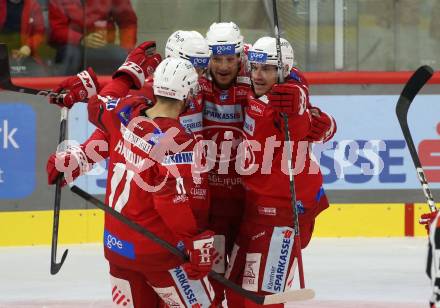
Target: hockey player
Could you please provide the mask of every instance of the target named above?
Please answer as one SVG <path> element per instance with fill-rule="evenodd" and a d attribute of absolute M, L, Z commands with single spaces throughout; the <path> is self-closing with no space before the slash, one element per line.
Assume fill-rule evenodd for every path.
<path fill-rule="evenodd" d="M 281 113 L 288 115 L 288 126 L 293 147 L 292 153 L 295 175 L 296 204 L 299 214 L 299 225 L 301 237 L 301 248 L 305 248 L 309 243 L 313 230 L 315 217 L 329 205 L 322 187 L 322 176 L 317 165 L 311 160 L 309 147 L 307 139 L 312 137 L 312 117 L 308 108 L 308 93 L 298 80 L 292 79 L 291 72 L 294 61 L 293 50 L 289 42 L 281 38 L 281 48 L 283 71 L 285 83 L 277 84 L 278 77 L 276 43 L 275 38 L 263 37 L 256 41 L 248 54 L 248 60 L 251 64 L 251 74 L 253 93 L 249 98 L 245 111 L 244 128 L 249 144 L 259 144 L 260 148 L 251 148 L 252 165 L 246 166 L 259 168 L 242 177 L 246 190 L 246 205 L 242 224 L 231 257 L 226 276 L 248 290 L 262 294 L 281 292 L 290 287 L 293 279 L 295 251 L 293 237 L 293 211 L 291 207 L 291 197 L 288 174 L 287 155 L 288 148 L 284 141 L 286 133 Z M 229 308 L 259 306 L 226 289 Z M 281 303 L 269 307 L 284 307 Z M 321 136 L 313 136 L 322 140 Z"/>
<path fill-rule="evenodd" d="M 214 141 L 216 148 L 217 156 L 212 163 L 216 165 L 209 173 L 209 180 L 211 196 L 211 208 L 210 227 L 216 234 L 215 247 L 219 255 L 213 269 L 220 274 L 225 272 L 226 255 L 230 254 L 242 215 L 244 200 L 244 191 L 240 176 L 236 171 L 234 165 L 236 157 L 237 147 L 242 140 L 243 110 L 249 88 L 249 78 L 243 78 L 238 75 L 241 68 L 241 63 L 243 48 L 243 37 L 238 26 L 232 22 L 212 23 L 205 37 L 212 53 L 208 70 L 209 77 L 200 81 L 203 98 L 203 131 L 204 139 Z M 216 292 L 216 303 L 220 305 L 224 298 L 222 286 L 212 283 Z"/>
<path fill-rule="evenodd" d="M 63 161 L 65 165 L 70 165 L 73 170 L 72 176 L 67 179 L 71 182 L 80 175 L 90 170 L 91 164 L 98 162 L 108 157 L 107 147 L 107 136 L 98 127 L 84 143 L 79 146 L 71 147 L 66 151 L 58 153 L 59 161 L 59 165 Z M 209 61 L 210 53 L 209 48 L 205 40 L 201 34 L 195 31 L 186 31 L 178 30 L 171 35 L 168 40 L 165 49 L 165 57 L 178 57 L 190 60 L 200 75 L 205 71 Z M 59 85 L 55 92 L 68 91 L 63 103 L 63 106 L 70 108 L 74 102 L 83 100 L 96 94 L 99 84 L 93 70 L 89 69 L 81 73 L 74 77 L 68 78 Z M 133 56 L 128 58 L 127 61 L 142 61 L 143 68 L 146 79 L 140 89 L 132 87 L 131 93 L 137 95 L 143 95 L 154 103 L 154 97 L 152 87 L 153 80 L 151 74 L 160 61 L 160 55 L 152 51 L 155 46 L 155 42 L 147 42 L 143 44 L 143 50 L 150 50 L 145 59 L 142 55 L 142 50 L 136 58 Z M 188 108 L 184 114 L 180 117 L 182 125 L 193 132 L 196 133 L 202 130 L 202 108 L 200 100 L 195 100 Z M 48 181 L 49 184 L 54 184 L 60 172 L 56 169 L 56 152 L 50 155 L 47 165 Z M 116 97 L 124 97 L 127 93 L 116 88 L 113 94 Z M 78 163 L 86 159 L 90 163 L 87 165 Z M 60 103 L 56 100 L 52 99 L 51 103 Z M 139 80 L 135 83 L 140 85 L 142 81 Z M 87 87 L 88 83 L 92 85 L 92 88 Z M 143 75 L 138 75 L 141 80 Z M 89 80 L 93 81 L 90 83 L 86 82 Z"/>
<path fill-rule="evenodd" d="M 90 170 L 91 164 L 101 161 L 109 156 L 107 143 L 108 137 L 105 132 L 98 128 L 92 134 L 82 145 L 70 147 L 65 151 L 57 153 L 52 153 L 49 157 L 47 164 L 48 184 L 55 184 L 57 179 L 60 175 L 60 169 L 65 171 L 69 168 L 70 172 L 64 174 L 64 183 L 71 182 L 80 175 Z M 139 89 L 143 87 L 145 80 L 155 69 L 161 60 L 161 56 L 156 53 L 156 42 L 148 41 L 141 44 L 130 53 L 125 62 L 113 75 L 114 80 L 112 94 L 116 98 L 126 96 L 130 87 L 134 89 Z M 71 108 L 74 103 L 82 101 L 93 96 L 98 92 L 100 87 L 96 76 L 93 70 L 90 68 L 74 76 L 70 77 L 63 81 L 54 91 L 58 93 L 66 92 L 63 101 L 55 98 L 50 98 L 50 103 L 60 105 L 64 107 Z"/>
<path fill-rule="evenodd" d="M 207 212 L 208 198 L 207 193 L 203 196 L 206 207 L 194 209 L 189 192 L 195 189 L 207 191 L 207 177 L 198 172 L 194 162 L 198 154 L 194 137 L 185 132 L 178 119 L 179 115 L 186 107 L 193 93 L 197 91 L 197 74 L 190 62 L 182 59 L 167 58 L 156 69 L 153 86 L 156 102 L 153 107 L 149 106 L 143 98 L 134 96 L 123 98 L 112 104 L 112 85 L 107 85 L 98 95 L 91 98 L 88 103 L 89 120 L 109 134 L 110 166 L 107 184 L 106 200 L 108 205 L 133 221 L 143 226 L 165 240 L 186 251 L 191 261 L 182 265 L 182 261 L 155 243 L 128 228 L 110 215 L 106 216 L 104 233 L 105 255 L 109 262 L 111 279 L 114 287 L 113 293 L 119 292 L 125 296 L 124 301 L 134 307 L 153 307 L 146 294 L 152 288 L 169 307 L 191 307 L 197 306 L 210 307 L 214 295 L 206 276 L 212 267 L 213 241 L 213 232 L 204 230 L 197 221 L 196 213 Z"/>

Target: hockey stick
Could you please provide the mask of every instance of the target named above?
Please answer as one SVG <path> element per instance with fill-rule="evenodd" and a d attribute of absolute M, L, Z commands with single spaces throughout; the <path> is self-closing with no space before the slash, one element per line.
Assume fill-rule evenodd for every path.
<path fill-rule="evenodd" d="M 299 301 L 311 299 L 314 297 L 314 291 L 310 289 L 292 290 L 271 295 L 259 295 L 253 292 L 244 289 L 238 285 L 230 281 L 214 271 L 210 271 L 209 276 L 229 288 L 257 304 L 264 305 L 282 303 L 293 301 Z M 166 241 L 160 238 L 140 225 L 132 221 L 98 199 L 76 186 L 71 187 L 72 192 L 78 195 L 113 217 L 127 226 L 165 248 L 173 254 L 181 258 L 186 261 L 188 258 L 185 254 Z"/>
<path fill-rule="evenodd" d="M 59 218 L 60 212 L 61 192 L 63 177 L 62 173 L 57 177 L 56 183 L 54 205 L 53 225 L 52 232 L 51 255 L 51 260 L 50 273 L 53 275 L 57 274 L 61 268 L 67 256 L 68 250 L 65 250 L 59 263 L 56 262 L 57 246 L 58 240 Z M 66 135 L 66 126 L 67 122 L 68 110 L 65 106 L 61 110 L 60 128 L 59 137 L 59 144 L 60 146 L 65 139 Z"/>
<path fill-rule="evenodd" d="M 28 94 L 57 97 L 59 96 L 59 94 L 51 91 L 40 90 L 17 86 L 12 83 L 10 73 L 8 52 L 7 45 L 2 43 L 0 46 L 0 88 L 10 91 Z M 56 262 L 56 254 L 58 238 L 59 219 L 61 195 L 61 189 L 62 175 L 60 175 L 56 182 L 54 206 L 51 252 L 51 258 L 50 273 L 53 275 L 57 274 L 61 268 L 67 256 L 68 250 L 65 250 L 59 263 Z M 66 124 L 68 111 L 65 107 L 61 109 L 60 131 L 59 138 L 59 144 L 64 141 L 66 133 Z"/>
<path fill-rule="evenodd" d="M 416 169 L 418 178 L 422 186 L 424 194 L 431 212 L 436 211 L 435 203 L 427 182 L 421 163 L 408 126 L 407 116 L 409 108 L 414 99 L 417 94 L 433 75 L 433 69 L 429 66 L 425 65 L 418 68 L 408 81 L 403 89 L 396 106 L 396 114 L 402 131 L 414 164 Z"/>
<path fill-rule="evenodd" d="M 298 269 L 300 285 L 301 290 L 305 288 L 304 272 L 302 259 L 301 244 L 299 225 L 298 212 L 296 205 L 296 196 L 294 178 L 292 166 L 292 151 L 290 134 L 287 113 L 281 113 L 283 119 L 285 131 L 285 141 L 288 148 L 288 155 L 287 159 L 289 174 L 289 182 L 291 199 L 291 203 L 294 219 L 293 223 L 294 227 L 294 241 L 295 245 L 296 257 L 298 261 Z M 282 61 L 281 47 L 281 43 L 279 29 L 279 25 L 276 0 L 272 0 L 273 7 L 274 23 L 274 32 L 276 39 L 277 60 L 278 72 L 278 82 L 283 84 L 284 80 L 284 75 Z"/>
<path fill-rule="evenodd" d="M 8 50 L 7 45 L 1 42 L 0 47 L 0 88 L 4 89 L 4 90 L 22 93 L 34 95 L 38 95 L 50 97 L 57 97 L 61 94 L 48 90 L 41 90 L 14 85 L 11 80 L 9 63 Z"/>

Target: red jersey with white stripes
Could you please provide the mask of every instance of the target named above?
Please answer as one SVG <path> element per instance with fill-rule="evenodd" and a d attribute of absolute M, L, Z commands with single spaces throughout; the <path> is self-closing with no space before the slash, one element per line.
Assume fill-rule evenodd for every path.
<path fill-rule="evenodd" d="M 203 98 L 203 135 L 205 140 L 212 140 L 216 145 L 217 155 L 207 155 L 211 160 L 215 160 L 214 168 L 209 172 L 209 184 L 213 198 L 238 198 L 243 196 L 243 189 L 241 179 L 235 168 L 237 149 L 243 139 L 244 135 L 242 130 L 244 117 L 244 107 L 246 103 L 249 89 L 249 85 L 237 83 L 226 90 L 219 89 L 213 82 L 205 78 L 199 80 Z"/>
<path fill-rule="evenodd" d="M 285 143 L 285 128 L 283 119 L 280 115 L 271 105 L 266 95 L 255 99 L 251 94 L 245 112 L 244 129 L 247 139 L 257 141 L 260 145 L 260 149 L 253 151 L 250 160 L 258 167 L 257 172 L 243 177 L 244 184 L 251 194 L 259 195 L 259 197 L 274 198 L 290 200 L 289 178 L 287 158 L 287 147 Z M 292 166 L 294 170 L 295 187 L 297 200 L 314 200 L 322 185 L 322 176 L 316 162 L 311 159 L 309 142 L 302 141 L 309 131 L 311 123 L 309 111 L 306 109 L 302 115 L 290 116 L 288 121 L 291 141 L 293 146 L 292 155 Z M 295 82 L 289 79 L 285 82 Z"/>
<path fill-rule="evenodd" d="M 205 175 L 195 172 L 193 166 L 197 155 L 194 136 L 187 133 L 177 119 L 165 118 L 148 119 L 144 114 L 149 102 L 143 97 L 134 96 L 115 100 L 109 97 L 94 96 L 88 103 L 89 120 L 96 125 L 109 133 L 110 160 L 106 194 L 106 203 L 134 222 L 141 225 L 161 238 L 175 245 L 180 241 L 192 237 L 200 232 L 207 224 L 209 206 L 208 199 L 207 179 Z M 105 254 L 108 259 L 117 263 L 132 261 L 136 262 L 140 256 L 149 255 L 164 252 L 163 248 L 124 225 L 110 215 L 105 216 Z"/>

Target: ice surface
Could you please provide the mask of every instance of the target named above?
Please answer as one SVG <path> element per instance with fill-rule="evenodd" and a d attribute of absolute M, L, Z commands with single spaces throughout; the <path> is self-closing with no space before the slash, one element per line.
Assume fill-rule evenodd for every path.
<path fill-rule="evenodd" d="M 306 302 L 285 304 L 289 308 L 300 307 L 339 308 L 357 307 L 380 308 L 426 308 L 431 291 L 429 281 L 424 272 L 425 265 L 427 238 L 382 238 L 378 239 L 360 238 L 315 238 L 303 253 L 306 282 L 307 287 L 313 288 L 316 292 L 316 299 Z M 69 254 L 60 272 L 54 276 L 49 274 L 50 260 L 50 246 L 0 248 L 0 308 L 37 307 L 59 308 L 90 307 L 104 308 L 112 307 L 108 274 L 108 266 L 103 256 L 101 245 L 87 245 L 58 246 L 59 258 L 65 248 L 69 248 Z"/>

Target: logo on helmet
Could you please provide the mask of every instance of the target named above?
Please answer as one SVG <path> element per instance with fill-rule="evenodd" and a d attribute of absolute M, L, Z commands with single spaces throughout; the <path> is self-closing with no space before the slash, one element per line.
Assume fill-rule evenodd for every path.
<path fill-rule="evenodd" d="M 214 55 L 231 55 L 235 54 L 235 45 L 233 44 L 227 44 L 225 45 L 213 45 L 212 47 L 212 51 Z"/>
<path fill-rule="evenodd" d="M 268 54 L 263 52 L 249 51 L 248 54 L 248 59 L 250 62 L 265 63 L 266 63 L 268 55 L 266 55 Z"/>
<path fill-rule="evenodd" d="M 193 65 L 195 67 L 206 67 L 208 66 L 209 58 L 207 57 L 190 57 L 189 60 Z"/>

